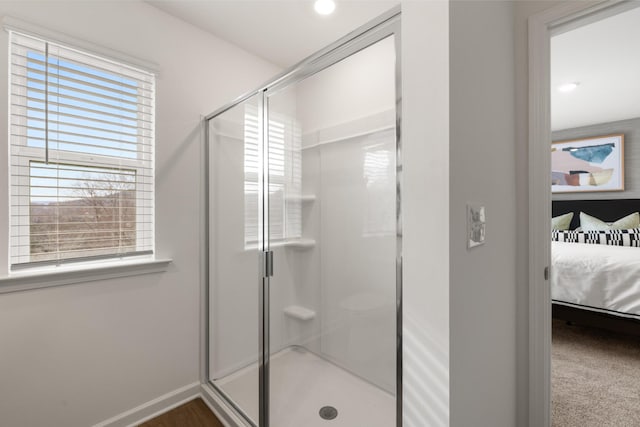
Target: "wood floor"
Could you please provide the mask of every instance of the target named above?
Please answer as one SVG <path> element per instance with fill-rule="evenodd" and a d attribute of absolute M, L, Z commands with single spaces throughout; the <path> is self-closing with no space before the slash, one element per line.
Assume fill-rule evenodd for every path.
<path fill-rule="evenodd" d="M 200 397 L 196 399 L 188 402 L 142 424 L 138 427 L 224 427 Z"/>

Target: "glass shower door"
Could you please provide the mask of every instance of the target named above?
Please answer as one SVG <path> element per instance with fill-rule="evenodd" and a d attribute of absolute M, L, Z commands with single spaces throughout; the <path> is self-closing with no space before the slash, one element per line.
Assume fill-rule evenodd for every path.
<path fill-rule="evenodd" d="M 214 393 L 254 427 L 392 427 L 401 425 L 401 299 L 400 149 L 397 138 L 399 77 L 396 57 L 399 11 L 391 11 L 370 23 L 368 29 L 340 40 L 288 71 L 241 101 L 236 101 L 207 117 L 207 246 L 208 312 L 207 377 Z"/>
<path fill-rule="evenodd" d="M 267 148 L 265 194 L 268 198 L 267 218 L 268 248 L 273 254 L 273 271 L 268 290 L 268 418 L 270 427 L 323 427 L 329 419 L 334 427 L 389 427 L 396 425 L 396 263 L 399 241 L 396 217 L 397 186 L 396 167 L 396 93 L 394 36 L 390 36 L 329 67 L 285 88 L 266 92 L 267 123 L 265 133 Z"/>
<path fill-rule="evenodd" d="M 262 172 L 261 109 L 262 95 L 257 94 L 209 121 L 208 155 L 209 211 L 209 336 L 209 381 L 247 418 L 258 426 L 259 413 L 260 337 L 258 326 L 260 311 L 259 294 L 262 283 L 261 266 L 263 243 L 260 211 L 263 198 L 261 187 Z"/>

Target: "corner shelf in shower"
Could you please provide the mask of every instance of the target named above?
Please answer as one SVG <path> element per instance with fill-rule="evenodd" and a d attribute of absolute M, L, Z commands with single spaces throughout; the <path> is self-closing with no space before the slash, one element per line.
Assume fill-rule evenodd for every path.
<path fill-rule="evenodd" d="M 280 241 L 272 242 L 270 246 L 272 248 L 278 248 L 282 247 L 294 249 L 299 250 L 304 250 L 312 248 L 316 246 L 316 241 L 313 239 L 302 238 L 304 239 L 300 239 L 288 241 Z M 249 251 L 258 250 L 258 244 L 250 244 L 245 246 L 244 250 Z"/>
<path fill-rule="evenodd" d="M 303 321 L 313 320 L 316 316 L 316 312 L 308 308 L 296 305 L 292 305 L 284 308 L 284 314 L 289 317 L 292 318 Z"/>
<path fill-rule="evenodd" d="M 297 197 L 293 196 L 289 197 L 286 198 L 287 201 L 300 201 L 303 203 L 310 203 L 315 201 L 316 199 L 316 195 L 314 194 L 307 194 Z"/>
<path fill-rule="evenodd" d="M 300 239 L 288 241 L 280 241 L 272 242 L 270 246 L 272 249 L 284 247 L 299 250 L 304 250 L 312 248 L 316 246 L 316 241 L 313 239 L 304 238 Z M 244 250 L 249 251 L 258 250 L 258 244 L 250 244 L 245 246 Z"/>
<path fill-rule="evenodd" d="M 301 249 L 299 250 L 309 249 L 315 247 L 316 243 L 316 241 L 312 239 L 308 239 L 302 238 L 304 239 L 292 240 L 294 241 L 283 242 L 282 245 L 283 246 L 289 247 L 293 249 Z"/>

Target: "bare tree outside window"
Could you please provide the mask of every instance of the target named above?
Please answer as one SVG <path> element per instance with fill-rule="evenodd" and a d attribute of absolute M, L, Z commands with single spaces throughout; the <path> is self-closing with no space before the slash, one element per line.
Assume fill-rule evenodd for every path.
<path fill-rule="evenodd" d="M 72 166 L 32 162 L 32 171 L 47 169 L 55 171 L 57 176 L 49 178 L 37 177 L 40 186 L 32 186 L 32 195 L 30 204 L 31 252 L 33 261 L 42 261 L 56 259 L 72 253 L 76 256 L 92 256 L 136 251 L 136 170 L 112 170 L 104 168 L 93 168 L 81 167 L 82 171 L 74 171 Z M 55 185 L 58 194 L 48 199 L 36 191 L 46 183 Z"/>

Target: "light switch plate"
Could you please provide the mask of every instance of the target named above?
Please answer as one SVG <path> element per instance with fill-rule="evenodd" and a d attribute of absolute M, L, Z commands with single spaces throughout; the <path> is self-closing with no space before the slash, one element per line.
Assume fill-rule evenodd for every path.
<path fill-rule="evenodd" d="M 467 203 L 467 235 L 468 249 L 481 245 L 485 243 L 486 220 L 485 207 L 481 205 L 472 203 Z"/>

